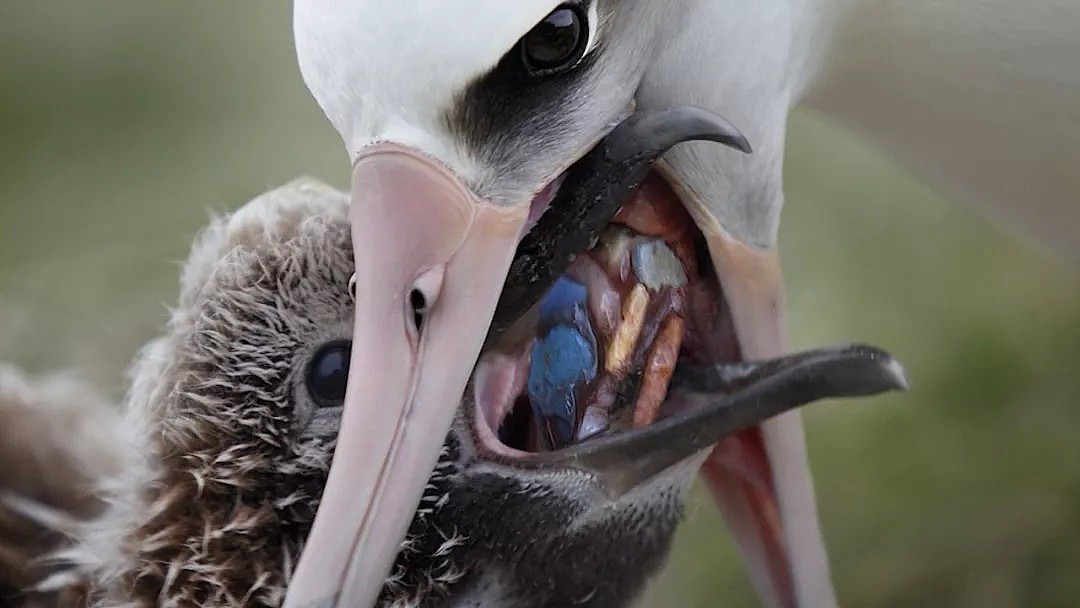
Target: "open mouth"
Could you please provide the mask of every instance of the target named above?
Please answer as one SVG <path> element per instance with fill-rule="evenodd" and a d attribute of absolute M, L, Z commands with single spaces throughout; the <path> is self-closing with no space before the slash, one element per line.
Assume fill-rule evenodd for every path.
<path fill-rule="evenodd" d="M 800 423 L 768 419 L 820 398 L 869 395 L 907 387 L 903 369 L 888 353 L 872 347 L 853 345 L 818 349 L 762 361 L 745 361 L 745 353 L 778 355 L 783 348 L 778 269 L 770 270 L 766 256 L 731 248 L 705 232 L 656 161 L 664 150 L 684 140 L 709 139 L 748 153 L 748 143 L 720 118 L 685 109 L 631 117 L 567 172 L 551 207 L 519 246 L 465 402 L 480 455 L 488 460 L 520 468 L 566 466 L 590 472 L 613 500 L 694 455 L 711 449 L 704 468 L 705 478 L 748 561 L 756 586 L 775 605 L 794 606 L 800 600 L 826 602 L 831 591 L 796 589 L 794 562 L 823 564 L 809 535 L 817 534 L 803 507 L 792 508 L 791 488 L 799 482 Z M 778 490 L 782 485 L 789 491 L 786 508 Z M 790 544 L 792 525 L 800 546 Z"/>
<path fill-rule="evenodd" d="M 657 170 L 652 170 L 585 255 L 579 256 L 540 301 L 488 346 L 476 371 L 474 428 L 482 446 L 494 456 L 521 457 L 528 453 L 547 452 L 641 428 L 683 412 L 691 405 L 677 394 L 667 397 L 676 367 L 738 362 L 741 354 L 726 303 L 702 235 L 676 194 Z"/>
<path fill-rule="evenodd" d="M 342 591 L 331 604 L 371 603 L 405 533 L 458 405 L 469 413 L 479 458 L 494 466 L 581 471 L 604 497 L 615 501 L 696 455 L 730 451 L 733 458 L 704 457 L 706 477 L 768 605 L 828 605 L 827 565 L 818 536 L 798 417 L 777 415 L 824 397 L 868 395 L 905 386 L 901 368 L 886 352 L 867 347 L 826 348 L 784 356 L 781 276 L 775 252 L 757 250 L 726 235 L 696 195 L 653 167 L 669 148 L 685 141 L 711 141 L 748 153 L 750 144 L 726 120 L 699 108 L 637 111 L 616 125 L 549 187 L 546 208 L 521 238 L 533 215 L 525 205 L 499 206 L 477 195 L 445 166 L 417 150 L 389 142 L 374 144 L 354 163 L 351 214 L 355 270 L 369 285 L 356 296 L 351 361 L 339 441 L 317 516 L 288 601 L 323 601 L 327 589 Z M 533 211 L 541 212 L 545 198 L 534 196 Z"/>

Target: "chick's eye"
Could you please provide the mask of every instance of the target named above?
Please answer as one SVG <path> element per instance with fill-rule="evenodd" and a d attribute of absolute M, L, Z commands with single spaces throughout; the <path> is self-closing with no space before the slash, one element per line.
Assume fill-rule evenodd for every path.
<path fill-rule="evenodd" d="M 351 349 L 351 341 L 342 340 L 325 344 L 316 351 L 309 362 L 306 377 L 306 387 L 311 398 L 318 407 L 331 407 L 343 405 L 349 368 Z"/>
<path fill-rule="evenodd" d="M 585 16 L 579 7 L 563 5 L 557 8 L 523 37 L 521 41 L 524 64 L 533 74 L 540 75 L 550 74 L 574 66 L 584 53 L 588 35 Z"/>

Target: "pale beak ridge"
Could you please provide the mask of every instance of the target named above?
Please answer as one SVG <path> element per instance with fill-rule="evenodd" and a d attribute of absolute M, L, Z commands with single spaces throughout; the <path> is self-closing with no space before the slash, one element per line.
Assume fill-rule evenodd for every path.
<path fill-rule="evenodd" d="M 376 601 L 434 466 L 480 349 L 528 213 L 528 206 L 499 207 L 478 198 L 442 165 L 415 151 L 392 144 L 376 144 L 362 154 L 354 166 L 351 214 L 357 283 L 351 364 L 342 422 L 330 474 L 307 545 L 288 590 L 285 606 L 370 606 Z"/>
<path fill-rule="evenodd" d="M 800 411 L 790 411 L 763 422 L 759 428 L 729 438 L 718 444 L 703 466 L 703 476 L 725 518 L 741 552 L 754 586 L 766 606 L 789 608 L 804 607 L 827 608 L 836 604 L 825 545 L 820 528 Z M 728 303 L 744 360 L 761 360 L 780 356 L 788 351 L 783 282 L 779 257 L 775 249 L 757 249 L 728 236 L 714 219 L 695 217 L 706 236 L 710 253 Z M 749 465 L 761 477 L 751 480 L 743 473 Z"/>

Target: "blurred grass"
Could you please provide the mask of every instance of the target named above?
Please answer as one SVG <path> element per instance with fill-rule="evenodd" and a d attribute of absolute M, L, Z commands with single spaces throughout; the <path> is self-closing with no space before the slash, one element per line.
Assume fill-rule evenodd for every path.
<path fill-rule="evenodd" d="M 915 387 L 911 393 L 863 402 L 822 404 L 807 411 L 808 438 L 836 585 L 847 606 L 1080 606 L 1080 342 L 1080 278 L 1075 269 L 921 185 L 866 145 L 813 116 L 798 114 L 792 122 L 782 249 L 785 257 L 794 343 L 798 348 L 844 340 L 862 340 L 888 347 L 908 365 Z M 175 295 L 178 264 L 210 210 L 226 210 L 300 174 L 311 174 L 340 186 L 347 180 L 343 149 L 300 83 L 291 48 L 290 4 L 243 0 L 165 4 L 123 0 L 78 4 L 52 1 L 0 5 L 0 357 L 36 370 L 73 366 L 117 396 L 123 388 L 123 370 L 138 346 L 154 335 Z M 754 605 L 753 596 L 717 514 L 700 499 L 692 505 L 671 563 L 653 595 L 656 605 Z"/>

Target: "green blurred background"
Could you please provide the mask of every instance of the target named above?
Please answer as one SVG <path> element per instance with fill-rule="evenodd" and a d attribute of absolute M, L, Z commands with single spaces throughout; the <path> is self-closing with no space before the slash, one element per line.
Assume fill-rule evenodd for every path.
<path fill-rule="evenodd" d="M 828 403 L 807 411 L 808 439 L 834 578 L 846 606 L 1080 606 L 1080 273 L 1069 265 L 925 186 L 870 147 L 816 117 L 798 113 L 792 121 L 787 169 L 787 200 L 782 235 L 795 346 L 803 347 L 844 340 L 868 341 L 887 347 L 908 364 L 914 391 L 860 403 Z M 347 180 L 344 150 L 304 88 L 293 58 L 289 3 L 252 1 L 151 3 L 141 0 L 51 1 L 0 5 L 0 357 L 36 371 L 72 366 L 116 397 L 123 391 L 123 370 L 138 346 L 156 333 L 176 295 L 178 264 L 209 211 L 231 210 L 266 189 L 307 173 L 341 187 Z M 698 492 L 672 560 L 652 596 L 656 606 L 748 606 L 756 604 L 719 517 Z"/>

